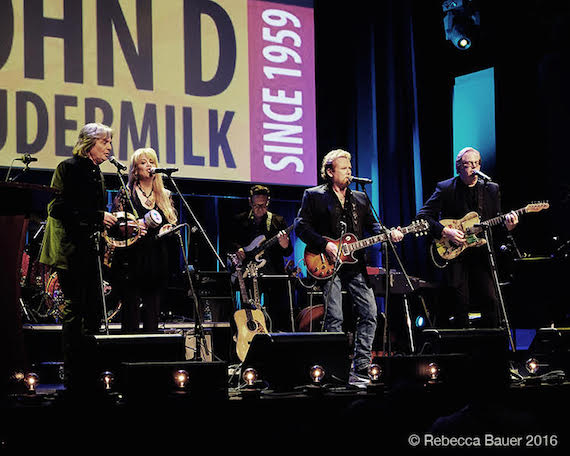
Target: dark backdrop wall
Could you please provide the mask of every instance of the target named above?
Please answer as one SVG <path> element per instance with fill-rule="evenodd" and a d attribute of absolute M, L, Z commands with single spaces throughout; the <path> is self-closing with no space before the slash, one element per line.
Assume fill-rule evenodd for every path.
<path fill-rule="evenodd" d="M 492 176 L 501 184 L 504 210 L 520 207 L 531 201 L 549 199 L 552 209 L 525 217 L 517 230 L 517 238 L 523 250 L 533 254 L 550 254 L 561 241 L 568 240 L 569 184 L 565 166 L 567 159 L 566 134 L 568 122 L 568 72 L 569 13 L 565 2 L 527 1 L 512 2 L 474 1 L 480 11 L 481 23 L 479 40 L 466 52 L 459 51 L 444 39 L 441 0 L 394 0 L 349 2 L 336 0 L 315 0 L 315 34 L 317 106 L 317 155 L 319 160 L 331 149 L 341 147 L 353 152 L 356 175 L 369 156 L 378 171 L 378 179 L 367 189 L 377 197 L 377 212 L 387 226 L 408 225 L 416 212 L 417 186 L 419 182 L 423 200 L 427 199 L 437 182 L 452 175 L 453 171 L 449 158 L 452 152 L 451 97 L 454 77 L 494 65 L 496 77 L 497 167 Z M 195 181 L 180 181 L 179 186 L 188 198 L 211 240 L 223 251 L 229 218 L 233 212 L 245 209 L 248 184 Z M 428 278 L 433 272 L 426 255 L 426 240 L 406 240 L 398 247 L 409 273 Z M 300 202 L 304 188 L 274 186 L 272 190 L 273 210 L 283 213 L 291 224 Z M 191 261 L 200 269 L 216 269 L 216 260 L 199 236 L 194 236 Z M 51 173 L 33 171 L 27 179 L 48 185 Z M 119 181 L 113 176 L 108 176 L 108 187 L 116 190 Z M 39 201 L 38 212 L 45 211 L 45 202 Z M 414 174 L 414 166 L 422 172 Z"/>

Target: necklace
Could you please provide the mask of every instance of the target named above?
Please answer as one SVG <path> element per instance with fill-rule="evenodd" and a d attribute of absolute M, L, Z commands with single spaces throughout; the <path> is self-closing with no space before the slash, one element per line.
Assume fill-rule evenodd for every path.
<path fill-rule="evenodd" d="M 139 189 L 142 194 L 146 199 L 145 205 L 154 205 L 154 199 L 151 198 L 154 190 L 154 189 L 152 186 L 150 193 L 147 195 L 140 184 L 140 181 L 136 183 Z"/>

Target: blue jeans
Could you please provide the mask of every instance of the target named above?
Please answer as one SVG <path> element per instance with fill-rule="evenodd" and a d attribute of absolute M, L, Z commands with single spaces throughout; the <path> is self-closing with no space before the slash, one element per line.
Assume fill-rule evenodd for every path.
<path fill-rule="evenodd" d="M 350 296 L 356 318 L 356 332 L 355 337 L 353 367 L 357 370 L 368 368 L 371 360 L 371 352 L 377 325 L 377 307 L 374 294 L 367 284 L 362 273 L 343 275 L 341 270 L 334 278 L 327 281 L 323 286 L 324 303 L 326 307 L 325 328 L 326 332 L 343 332 L 343 322 L 342 287 L 346 288 Z"/>

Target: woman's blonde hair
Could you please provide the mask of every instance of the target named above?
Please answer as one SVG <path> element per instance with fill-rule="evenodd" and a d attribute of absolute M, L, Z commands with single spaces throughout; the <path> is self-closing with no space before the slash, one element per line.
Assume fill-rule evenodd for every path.
<path fill-rule="evenodd" d="M 330 179 L 326 171 L 333 168 L 333 162 L 338 158 L 344 157 L 350 161 L 351 159 L 351 154 L 345 150 L 339 149 L 335 149 L 326 154 L 322 161 L 320 173 L 321 177 L 326 180 Z"/>
<path fill-rule="evenodd" d="M 72 151 L 73 155 L 80 156 L 86 158 L 89 151 L 94 146 L 97 139 L 109 138 L 113 138 L 113 130 L 108 126 L 98 123 L 88 123 L 82 127 L 79 133 L 78 139 Z"/>
<path fill-rule="evenodd" d="M 169 223 L 174 224 L 177 222 L 177 214 L 171 198 L 171 192 L 164 187 L 162 176 L 159 174 L 155 174 L 153 180 L 153 192 L 157 206 L 161 209 Z M 146 158 L 156 166 L 158 165 L 158 160 L 156 152 L 151 148 L 140 148 L 135 151 L 131 157 L 130 162 L 128 186 L 132 193 L 135 184 L 138 180 L 137 171 L 137 166 L 142 158 Z"/>

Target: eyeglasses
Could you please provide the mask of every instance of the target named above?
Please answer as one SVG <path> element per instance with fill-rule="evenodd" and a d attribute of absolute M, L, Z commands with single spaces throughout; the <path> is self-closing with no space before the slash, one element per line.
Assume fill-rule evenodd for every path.
<path fill-rule="evenodd" d="M 267 207 L 267 203 L 262 203 L 260 204 L 253 204 L 252 207 L 258 209 L 262 209 Z"/>
<path fill-rule="evenodd" d="M 467 168 L 470 167 L 475 168 L 473 167 L 480 166 L 481 164 L 481 160 L 477 160 L 479 161 L 462 161 L 462 163 L 463 167 Z"/>

